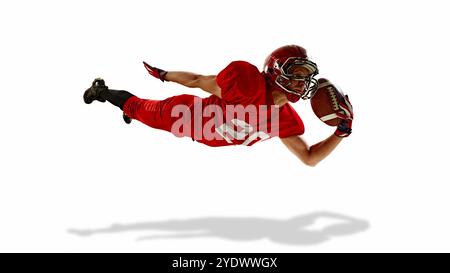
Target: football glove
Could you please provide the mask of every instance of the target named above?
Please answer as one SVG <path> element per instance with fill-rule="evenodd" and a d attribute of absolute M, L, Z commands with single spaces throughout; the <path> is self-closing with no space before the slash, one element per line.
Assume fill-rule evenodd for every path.
<path fill-rule="evenodd" d="M 337 115 L 341 120 L 337 127 L 337 128 L 334 134 L 339 137 L 348 137 L 352 132 L 352 123 L 354 115 L 353 113 L 353 109 L 352 105 L 349 100 L 348 95 L 342 96 L 338 91 L 339 107 L 342 113 L 337 113 Z"/>
<path fill-rule="evenodd" d="M 151 66 L 144 61 L 144 63 L 143 61 L 144 66 L 150 75 L 156 78 L 161 80 L 163 82 L 165 81 L 165 77 L 167 73 L 167 71 Z"/>

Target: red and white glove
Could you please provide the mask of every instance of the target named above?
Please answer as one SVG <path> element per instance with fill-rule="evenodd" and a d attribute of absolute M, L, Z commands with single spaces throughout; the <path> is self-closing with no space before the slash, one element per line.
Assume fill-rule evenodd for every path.
<path fill-rule="evenodd" d="M 337 115 L 341 120 L 337 127 L 337 128 L 334 134 L 339 137 L 348 137 L 352 132 L 353 110 L 352 104 L 351 104 L 349 100 L 348 95 L 343 96 L 340 94 L 338 95 L 339 101 L 339 107 L 342 113 L 337 113 Z"/>
<path fill-rule="evenodd" d="M 143 61 L 144 66 L 150 75 L 156 78 L 161 80 L 163 82 L 165 81 L 165 77 L 167 73 L 167 71 L 151 66 L 144 61 L 144 63 Z"/>

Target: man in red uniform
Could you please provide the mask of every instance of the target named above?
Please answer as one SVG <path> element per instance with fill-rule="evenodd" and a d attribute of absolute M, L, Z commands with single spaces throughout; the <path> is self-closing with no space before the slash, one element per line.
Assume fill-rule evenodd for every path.
<path fill-rule="evenodd" d="M 309 147 L 301 136 L 304 132 L 303 121 L 289 103 L 311 98 L 317 89 L 317 81 L 314 77 L 318 74 L 317 65 L 309 60 L 304 48 L 294 45 L 289 45 L 277 49 L 268 56 L 264 65 L 264 71 L 260 72 L 254 65 L 243 61 L 236 61 L 231 63 L 217 75 L 206 76 L 187 72 L 167 71 L 151 66 L 144 62 L 144 66 L 152 76 L 163 81 L 172 81 L 191 88 L 198 87 L 212 95 L 206 98 L 189 95 L 174 96 L 160 101 L 139 98 L 126 91 L 109 89 L 102 79 L 95 79 L 91 87 L 84 93 L 84 102 L 91 103 L 94 99 L 103 102 L 108 101 L 122 109 L 126 123 L 136 119 L 151 127 L 168 131 L 179 137 L 190 137 L 194 140 L 209 146 L 250 145 L 274 137 L 279 137 L 289 150 L 308 166 L 314 166 L 331 153 L 344 137 L 350 135 L 353 116 L 352 108 L 347 96 L 340 98 L 340 105 L 345 115 L 340 116 L 341 122 L 334 133 L 323 141 Z"/>

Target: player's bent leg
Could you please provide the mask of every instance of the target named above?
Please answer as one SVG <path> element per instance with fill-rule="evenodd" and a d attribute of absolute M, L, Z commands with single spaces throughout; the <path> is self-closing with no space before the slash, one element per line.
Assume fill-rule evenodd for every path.
<path fill-rule="evenodd" d="M 196 96 L 186 94 L 177 96 L 170 97 L 164 100 L 160 100 L 140 99 L 129 92 L 124 90 L 111 90 L 105 84 L 104 79 L 96 78 L 91 87 L 85 91 L 83 98 L 85 103 L 89 104 L 96 100 L 103 102 L 107 101 L 123 110 L 123 118 L 126 123 L 130 123 L 132 119 L 136 119 L 149 126 L 158 129 L 164 130 L 172 133 L 172 126 L 180 117 L 172 117 L 172 110 L 175 106 L 180 105 L 187 107 L 193 104 Z M 182 132 L 182 136 L 191 136 L 191 129 Z M 179 131 L 176 136 L 180 136 Z"/>

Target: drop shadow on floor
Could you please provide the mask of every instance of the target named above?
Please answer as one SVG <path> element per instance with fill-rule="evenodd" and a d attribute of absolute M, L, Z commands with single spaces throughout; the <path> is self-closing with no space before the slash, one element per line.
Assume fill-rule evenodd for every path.
<path fill-rule="evenodd" d="M 137 237 L 136 241 L 142 241 L 168 239 L 199 238 L 220 238 L 233 241 L 250 241 L 267 239 L 275 243 L 287 245 L 311 245 L 323 243 L 335 237 L 348 236 L 356 234 L 367 230 L 370 226 L 368 221 L 351 217 L 338 213 L 326 212 L 315 212 L 296 216 L 285 220 L 251 217 L 207 217 L 187 219 L 141 222 L 142 223 L 114 224 L 105 228 L 93 229 L 68 229 L 69 233 L 83 237 L 101 234 L 114 234 L 128 232 L 141 232 L 143 231 L 164 232 L 164 234 L 156 234 Z M 327 224 L 319 228 L 313 228 L 318 220 L 326 220 Z"/>

